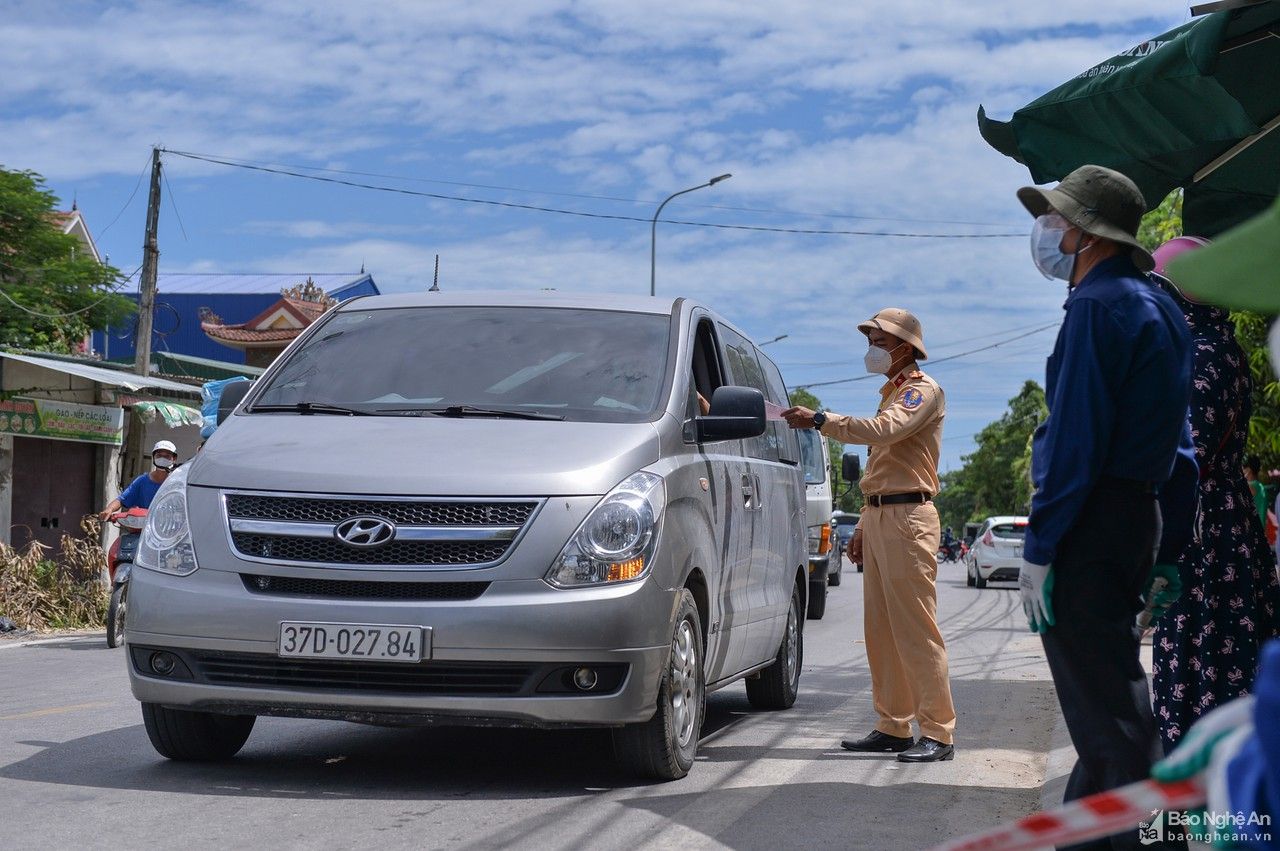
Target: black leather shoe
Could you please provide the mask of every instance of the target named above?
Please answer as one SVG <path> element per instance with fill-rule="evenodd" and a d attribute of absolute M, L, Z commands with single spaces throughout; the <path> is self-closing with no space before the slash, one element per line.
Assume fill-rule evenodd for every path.
<path fill-rule="evenodd" d="M 952 760 L 954 756 L 954 745 L 944 744 L 936 740 L 926 737 L 922 737 L 911 747 L 898 754 L 898 762 L 931 762 Z"/>
<path fill-rule="evenodd" d="M 912 748 L 915 743 L 912 737 L 897 737 L 888 735 L 876 730 L 860 740 L 841 740 L 841 747 L 846 750 L 861 752 L 886 753 L 900 753 Z"/>

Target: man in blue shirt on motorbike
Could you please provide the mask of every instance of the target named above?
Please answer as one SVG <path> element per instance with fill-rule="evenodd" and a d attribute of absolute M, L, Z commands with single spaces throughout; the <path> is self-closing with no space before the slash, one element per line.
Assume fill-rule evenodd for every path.
<path fill-rule="evenodd" d="M 153 469 L 148 473 L 138 476 L 130 484 L 117 498 L 113 499 L 99 515 L 100 519 L 105 520 L 115 513 L 123 509 L 136 508 L 148 509 L 160 487 L 177 461 L 177 450 L 175 444 L 167 440 L 160 440 L 154 446 L 152 452 Z"/>

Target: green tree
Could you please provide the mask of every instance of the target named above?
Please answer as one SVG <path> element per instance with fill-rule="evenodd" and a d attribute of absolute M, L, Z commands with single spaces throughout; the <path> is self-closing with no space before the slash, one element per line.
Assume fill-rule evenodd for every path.
<path fill-rule="evenodd" d="M 0 169 L 0 345 L 69 353 L 93 329 L 119 324 L 136 308 L 131 300 L 112 292 L 122 278 L 118 270 L 99 263 L 80 249 L 79 240 L 56 226 L 54 214 L 59 199 L 45 188 L 44 178 L 34 172 Z"/>
<path fill-rule="evenodd" d="M 1029 511 L 1031 492 L 1029 469 L 1030 441 L 1036 427 L 1047 414 L 1044 391 L 1035 381 L 1027 381 L 1017 395 L 1010 399 L 1005 413 L 978 433 L 974 452 L 962 458 L 963 466 L 943 477 L 942 489 L 936 500 L 943 525 L 961 529 L 964 523 L 999 514 L 1025 514 Z"/>
<path fill-rule="evenodd" d="M 860 489 L 845 481 L 842 474 L 842 460 L 846 444 L 828 437 L 829 464 L 832 476 L 833 492 L 840 510 L 850 512 L 860 512 L 863 504 L 863 497 Z M 806 389 L 795 389 L 788 394 L 792 405 L 803 406 L 815 411 L 823 407 L 820 399 Z"/>
<path fill-rule="evenodd" d="M 1245 311 L 1236 311 L 1231 314 L 1237 338 L 1247 357 L 1254 382 L 1253 413 L 1249 426 L 1246 451 L 1261 458 L 1264 469 L 1280 468 L 1280 383 L 1272 370 L 1267 351 L 1267 332 L 1272 318 Z M 1168 240 L 1183 234 L 1182 207 L 1182 189 L 1173 192 L 1144 217 L 1139 232 L 1139 240 L 1149 250 L 1153 250 Z M 1259 281 L 1257 286 L 1266 286 L 1265 281 Z"/>

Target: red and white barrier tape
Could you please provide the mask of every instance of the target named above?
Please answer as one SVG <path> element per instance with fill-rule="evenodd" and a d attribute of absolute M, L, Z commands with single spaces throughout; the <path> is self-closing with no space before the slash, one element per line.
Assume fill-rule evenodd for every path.
<path fill-rule="evenodd" d="M 1140 823 L 1152 821 L 1154 812 L 1170 810 L 1183 810 L 1203 806 L 1206 793 L 1197 778 L 1168 784 L 1148 780 L 1074 801 L 1057 808 L 1037 813 L 1016 822 L 939 845 L 932 851 L 1025 851 L 1086 841 L 1137 828 Z"/>

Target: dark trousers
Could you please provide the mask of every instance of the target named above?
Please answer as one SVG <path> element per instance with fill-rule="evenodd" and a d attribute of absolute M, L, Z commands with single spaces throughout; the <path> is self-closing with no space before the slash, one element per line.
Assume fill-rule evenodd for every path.
<path fill-rule="evenodd" d="M 1139 633 L 1135 619 L 1152 565 L 1161 525 L 1156 497 L 1136 485 L 1104 481 L 1091 494 L 1078 520 L 1061 542 L 1053 569 L 1052 605 L 1056 624 L 1041 636 L 1064 717 L 1078 756 L 1063 799 L 1070 801 L 1149 778 L 1152 763 L 1163 756 L 1150 701 L 1147 679 L 1139 658 Z M 1137 825 L 1130 832 L 1072 847 L 1076 849 L 1139 849 Z M 1182 842 L 1157 847 L 1186 848 Z"/>

